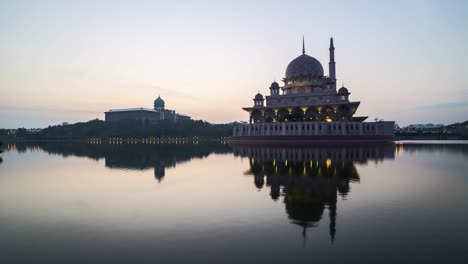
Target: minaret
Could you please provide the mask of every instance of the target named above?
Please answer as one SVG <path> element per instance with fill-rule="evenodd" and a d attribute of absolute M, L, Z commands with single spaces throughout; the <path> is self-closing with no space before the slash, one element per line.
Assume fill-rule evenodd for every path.
<path fill-rule="evenodd" d="M 336 91 L 336 77 L 334 51 L 335 50 L 333 42 L 333 38 L 331 38 L 330 41 L 329 55 L 330 59 L 329 66 L 329 76 L 331 80 L 332 84 L 332 86 Z"/>

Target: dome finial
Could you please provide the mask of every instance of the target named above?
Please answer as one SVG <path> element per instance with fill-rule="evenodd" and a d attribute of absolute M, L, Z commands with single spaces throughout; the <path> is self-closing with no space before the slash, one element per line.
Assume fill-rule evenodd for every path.
<path fill-rule="evenodd" d="M 305 47 L 304 34 L 303 36 L 303 44 L 302 53 L 305 54 Z"/>

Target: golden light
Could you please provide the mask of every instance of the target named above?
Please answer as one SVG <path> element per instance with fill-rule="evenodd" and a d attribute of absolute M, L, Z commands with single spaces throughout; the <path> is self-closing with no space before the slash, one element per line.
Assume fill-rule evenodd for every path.
<path fill-rule="evenodd" d="M 332 164 L 332 160 L 328 158 L 326 160 L 326 167 L 329 168 L 330 168 Z"/>
<path fill-rule="evenodd" d="M 332 122 L 332 119 L 330 117 L 326 117 L 325 120 L 327 122 Z"/>

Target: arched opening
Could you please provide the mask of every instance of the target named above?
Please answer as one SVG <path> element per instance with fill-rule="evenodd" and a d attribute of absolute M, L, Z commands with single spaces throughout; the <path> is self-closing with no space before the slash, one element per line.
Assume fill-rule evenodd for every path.
<path fill-rule="evenodd" d="M 277 113 L 277 118 L 278 122 L 284 122 L 288 121 L 289 116 L 289 112 L 288 110 L 284 108 L 280 108 Z"/>
<path fill-rule="evenodd" d="M 346 105 L 342 105 L 338 107 L 338 110 L 336 116 L 337 116 L 337 120 L 342 121 L 351 121 L 352 119 L 352 113 L 351 109 L 347 106 Z"/>
<path fill-rule="evenodd" d="M 273 110 L 271 109 L 267 109 L 264 114 L 264 116 L 265 122 L 269 123 L 276 122 L 276 116 Z"/>
<path fill-rule="evenodd" d="M 303 110 L 297 107 L 291 111 L 290 119 L 292 119 L 289 121 L 304 121 L 304 114 Z"/>
<path fill-rule="evenodd" d="M 334 112 L 333 108 L 329 106 L 326 106 L 322 108 L 322 121 L 331 122 L 335 120 L 334 116 Z"/>
<path fill-rule="evenodd" d="M 305 115 L 305 120 L 308 121 L 316 121 L 320 120 L 320 114 L 316 107 L 310 107 L 306 110 Z"/>
<path fill-rule="evenodd" d="M 253 124 L 254 123 L 261 123 L 262 121 L 262 114 L 260 110 L 256 109 L 252 112 L 251 116 Z"/>

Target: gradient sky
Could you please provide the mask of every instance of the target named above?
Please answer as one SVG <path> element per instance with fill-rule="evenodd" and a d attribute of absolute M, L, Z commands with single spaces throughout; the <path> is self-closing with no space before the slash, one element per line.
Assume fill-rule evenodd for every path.
<path fill-rule="evenodd" d="M 344 83 L 351 93 L 350 99 L 362 102 L 357 114 L 397 121 L 401 125 L 413 123 L 451 123 L 468 120 L 468 1 L 176 1 L 16 1 L 0 1 L 0 127 L 43 127 L 64 122 L 74 122 L 105 118 L 103 112 L 113 108 L 138 107 L 152 107 L 153 100 L 160 94 L 166 102 L 166 107 L 199 119 L 220 123 L 249 119 L 241 107 L 252 105 L 252 98 L 259 91 L 267 95 L 270 83 L 274 80 L 280 81 L 289 62 L 301 53 L 302 35 L 306 38 L 306 53 L 318 59 L 328 75 L 328 48 L 330 36 L 335 40 L 338 84 Z"/>

